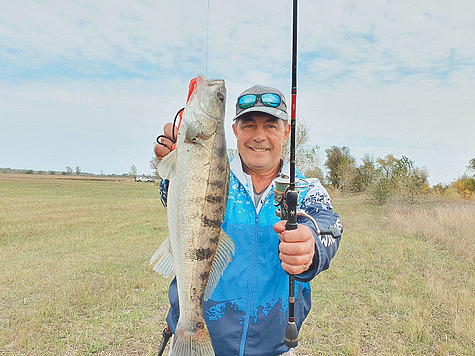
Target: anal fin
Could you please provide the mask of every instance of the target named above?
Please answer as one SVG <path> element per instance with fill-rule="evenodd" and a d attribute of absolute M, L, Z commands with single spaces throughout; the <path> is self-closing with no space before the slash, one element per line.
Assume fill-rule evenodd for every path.
<path fill-rule="evenodd" d="M 205 291 L 204 296 L 204 300 L 208 300 L 213 292 L 221 276 L 235 253 L 235 247 L 234 243 L 230 237 L 221 229 L 221 234 L 218 245 L 217 251 L 213 262 L 208 281 Z"/>

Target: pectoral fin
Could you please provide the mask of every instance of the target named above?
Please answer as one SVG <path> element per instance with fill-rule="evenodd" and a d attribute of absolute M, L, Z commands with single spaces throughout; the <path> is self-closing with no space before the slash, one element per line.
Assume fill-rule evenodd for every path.
<path fill-rule="evenodd" d="M 165 179 L 172 179 L 175 173 L 176 164 L 177 160 L 177 153 L 176 148 L 175 150 L 171 152 L 162 159 L 159 163 L 157 167 L 157 170 L 160 176 L 161 177 Z"/>
<path fill-rule="evenodd" d="M 153 270 L 161 274 L 165 277 L 174 276 L 175 272 L 172 253 L 171 252 L 171 246 L 169 237 L 167 237 L 160 247 L 157 250 L 151 258 L 150 265 L 158 261 Z"/>
<path fill-rule="evenodd" d="M 203 137 L 201 123 L 198 121 L 193 121 L 188 124 L 186 128 L 185 137 L 185 142 L 192 143 L 200 143 L 200 142 Z"/>

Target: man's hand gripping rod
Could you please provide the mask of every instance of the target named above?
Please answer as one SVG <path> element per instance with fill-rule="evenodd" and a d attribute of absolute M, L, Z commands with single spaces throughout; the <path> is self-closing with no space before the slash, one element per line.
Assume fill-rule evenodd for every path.
<path fill-rule="evenodd" d="M 292 190 L 292 184 L 289 177 L 281 174 L 275 179 L 274 196 L 275 202 L 279 207 L 275 213 L 282 219 L 287 219 L 286 230 L 294 230 L 298 228 L 297 217 L 300 216 L 307 218 L 314 224 L 317 235 L 329 235 L 336 239 L 341 238 L 341 232 L 336 226 L 329 226 L 328 229 L 320 229 L 316 220 L 310 215 L 301 209 L 297 209 L 299 192 L 294 179 Z M 295 297 L 295 278 L 293 274 L 289 274 L 289 318 L 285 336 L 285 342 L 286 346 L 293 348 L 298 345 L 298 330 L 295 321 L 294 313 Z M 300 188 L 306 187 L 301 185 Z"/>

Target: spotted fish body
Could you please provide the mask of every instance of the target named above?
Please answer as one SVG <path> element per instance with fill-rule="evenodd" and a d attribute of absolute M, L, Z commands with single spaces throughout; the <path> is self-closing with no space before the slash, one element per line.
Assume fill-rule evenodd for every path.
<path fill-rule="evenodd" d="M 229 179 L 229 168 L 225 138 L 224 121 L 226 88 L 223 80 L 209 80 L 202 76 L 198 76 L 196 85 L 183 114 L 183 120 L 178 133 L 176 149 L 164 158 L 158 166 L 159 175 L 170 180 L 168 191 L 167 205 L 169 236 L 152 257 L 151 263 L 158 261 L 154 269 L 165 276 L 176 274 L 180 310 L 180 314 L 170 355 L 182 356 L 187 355 L 215 355 L 203 315 L 202 302 L 210 297 L 220 277 L 234 253 L 234 242 L 220 229 L 225 213 L 227 200 Z"/>

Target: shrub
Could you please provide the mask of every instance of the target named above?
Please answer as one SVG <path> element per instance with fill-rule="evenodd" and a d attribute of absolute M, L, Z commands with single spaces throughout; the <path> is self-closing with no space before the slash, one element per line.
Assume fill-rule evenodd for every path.
<path fill-rule="evenodd" d="M 460 196 L 465 199 L 470 199 L 473 194 L 475 191 L 475 180 L 474 178 L 470 178 L 465 176 L 460 178 L 454 182 L 453 181 L 452 185 Z"/>
<path fill-rule="evenodd" d="M 369 186 L 368 190 L 371 196 L 378 204 L 382 205 L 386 203 L 390 199 L 393 194 L 393 185 L 392 180 L 388 178 L 381 175 L 378 179 L 374 180 Z"/>

